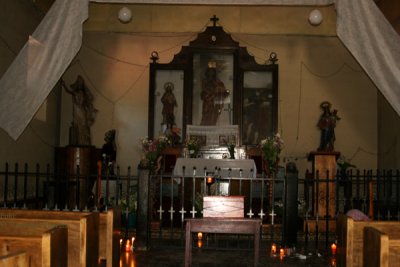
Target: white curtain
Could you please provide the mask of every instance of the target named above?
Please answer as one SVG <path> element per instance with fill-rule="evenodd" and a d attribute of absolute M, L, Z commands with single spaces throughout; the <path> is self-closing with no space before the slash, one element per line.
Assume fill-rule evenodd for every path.
<path fill-rule="evenodd" d="M 88 17 L 88 0 L 56 0 L 52 7 L 12 64 L 0 80 L 0 125 L 13 139 L 17 139 L 26 127 L 38 109 L 77 53 L 81 45 L 82 37 L 82 24 Z M 400 38 L 376 7 L 372 0 L 191 0 L 89 0 L 95 2 L 124 3 L 201 4 L 283 5 L 327 5 L 335 3 L 337 11 L 337 34 L 396 111 L 400 116 L 400 60 Z"/>

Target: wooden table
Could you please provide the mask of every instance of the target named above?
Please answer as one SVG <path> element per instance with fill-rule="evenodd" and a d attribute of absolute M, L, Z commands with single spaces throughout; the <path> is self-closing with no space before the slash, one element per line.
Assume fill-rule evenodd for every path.
<path fill-rule="evenodd" d="M 215 233 L 245 234 L 250 234 L 254 235 L 254 266 L 257 266 L 259 259 L 260 230 L 261 224 L 261 219 L 237 218 L 224 218 L 216 217 L 218 218 L 206 217 L 208 218 L 188 219 L 186 221 L 186 233 L 185 256 L 185 267 L 190 267 L 192 262 L 192 232 Z"/>

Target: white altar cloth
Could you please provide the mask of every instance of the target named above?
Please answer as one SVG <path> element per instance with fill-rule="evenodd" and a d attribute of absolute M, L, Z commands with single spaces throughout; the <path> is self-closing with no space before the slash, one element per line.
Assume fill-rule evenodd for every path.
<path fill-rule="evenodd" d="M 196 167 L 196 176 L 203 176 L 205 171 L 204 168 L 206 168 L 206 172 L 214 172 L 214 175 L 217 169 L 219 174 L 223 178 L 231 177 L 236 178 L 240 177 L 249 178 L 255 178 L 257 173 L 256 167 L 255 163 L 253 159 L 215 159 L 193 158 L 178 158 L 176 162 L 175 166 L 173 170 L 173 175 L 180 176 L 193 176 L 193 168 Z M 183 174 L 183 165 L 186 168 Z"/>

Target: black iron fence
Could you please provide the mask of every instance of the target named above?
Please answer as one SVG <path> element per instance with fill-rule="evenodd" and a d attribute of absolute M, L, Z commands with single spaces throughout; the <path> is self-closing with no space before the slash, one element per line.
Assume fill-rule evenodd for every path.
<path fill-rule="evenodd" d="M 335 215 L 354 209 L 361 211 L 375 220 L 400 220 L 400 171 L 366 171 L 354 170 L 346 172 L 338 172 L 334 177 L 321 179 L 318 174 L 306 173 L 302 178 L 295 172 L 290 172 L 287 168 L 275 177 L 222 177 L 217 175 L 209 176 L 206 171 L 183 176 L 165 175 L 151 175 L 145 178 L 149 180 L 148 206 L 150 237 L 154 239 L 169 239 L 181 246 L 185 219 L 201 216 L 202 206 L 202 197 L 206 195 L 245 195 L 244 216 L 251 218 L 261 218 L 263 223 L 262 235 L 263 239 L 293 243 L 299 238 L 307 242 L 311 241 L 328 245 L 335 237 Z M 138 177 L 131 174 L 131 169 L 127 168 L 124 173 L 117 167 L 115 173 L 101 171 L 87 175 L 80 175 L 78 166 L 75 174 L 56 173 L 52 171 L 49 165 L 44 167 L 37 165 L 33 167 L 5 164 L 0 174 L 0 208 L 23 208 L 32 209 L 101 211 L 116 205 L 122 205 L 127 214 L 136 210 L 137 194 L 141 190 L 138 186 Z M 126 222 L 126 228 L 133 227 Z"/>

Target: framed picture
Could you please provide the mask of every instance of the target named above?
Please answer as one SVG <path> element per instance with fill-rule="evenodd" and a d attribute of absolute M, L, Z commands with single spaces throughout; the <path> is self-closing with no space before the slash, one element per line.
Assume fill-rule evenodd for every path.
<path fill-rule="evenodd" d="M 174 134 L 179 136 L 174 137 L 181 140 L 180 132 L 175 129 L 182 129 L 183 125 L 183 106 L 184 70 L 167 70 L 159 69 L 155 71 L 155 78 L 153 96 L 154 102 L 153 109 L 154 107 L 153 120 L 153 131 L 152 133 L 153 137 L 164 135 L 170 136 Z"/>
<path fill-rule="evenodd" d="M 233 108 L 234 81 L 233 77 L 234 73 L 234 58 L 233 54 L 225 53 L 195 53 L 193 56 L 193 66 L 192 117 L 192 125 L 232 125 L 232 120 L 233 116 L 232 112 Z"/>
<path fill-rule="evenodd" d="M 236 145 L 236 136 L 234 135 L 220 135 L 219 138 L 219 146 L 226 146 L 230 143 L 232 143 Z"/>
<path fill-rule="evenodd" d="M 276 82 L 274 82 L 274 71 L 245 71 L 243 77 L 242 110 L 242 125 L 241 129 L 242 143 L 246 145 L 254 145 L 259 144 L 261 140 L 268 136 L 274 135 L 276 130 L 277 106 L 277 93 Z"/>

